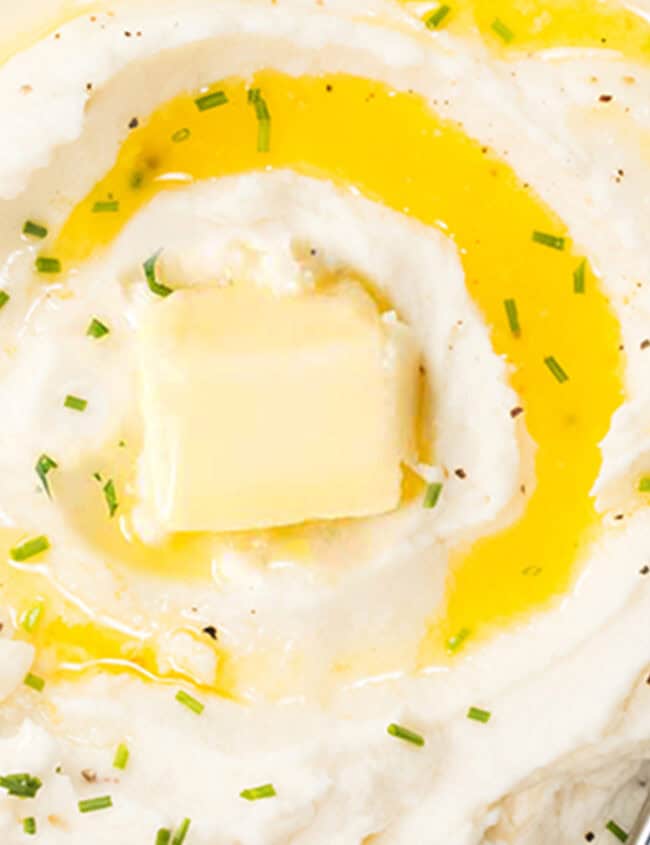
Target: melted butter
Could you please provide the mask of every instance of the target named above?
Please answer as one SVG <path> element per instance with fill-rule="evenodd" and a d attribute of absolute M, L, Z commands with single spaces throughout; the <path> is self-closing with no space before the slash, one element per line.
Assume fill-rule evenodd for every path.
<path fill-rule="evenodd" d="M 159 631 L 165 631 L 164 620 L 156 620 L 157 630 L 145 630 L 137 634 L 116 624 L 103 623 L 94 614 L 89 617 L 83 610 L 52 588 L 52 577 L 44 558 L 32 564 L 16 565 L 6 562 L 0 565 L 3 602 L 10 610 L 17 637 L 33 645 L 37 654 L 34 671 L 50 680 L 68 680 L 84 673 L 100 671 L 114 673 L 129 672 L 143 678 L 167 684 L 190 683 L 199 688 L 212 691 L 229 698 L 234 697 L 237 684 L 233 666 L 224 650 L 219 645 L 189 626 L 173 628 L 175 633 L 184 632 L 195 638 L 203 648 L 210 647 L 217 657 L 217 671 L 214 683 L 207 685 L 188 671 L 168 660 L 163 671 L 159 662 L 161 655 Z M 9 550 L 19 539 L 18 533 L 3 530 L 0 539 L 6 559 Z M 31 630 L 26 630 L 23 624 L 27 614 L 38 604 L 41 608 L 41 615 Z"/>
<path fill-rule="evenodd" d="M 491 330 L 494 349 L 512 364 L 512 383 L 526 409 L 525 422 L 538 447 L 536 458 L 537 487 L 516 524 L 457 553 L 452 563 L 445 607 L 423 649 L 423 661 L 429 660 L 449 637 L 466 628 L 474 637 L 541 607 L 568 588 L 576 571 L 576 562 L 598 523 L 589 491 L 601 466 L 598 445 L 621 398 L 618 325 L 591 271 L 587 272 L 586 295 L 573 292 L 573 274 L 583 258 L 572 250 L 564 224 L 530 191 L 525 189 L 509 167 L 492 157 L 455 127 L 438 119 L 419 97 L 394 92 L 370 81 L 342 76 L 297 79 L 266 71 L 255 79 L 269 105 L 273 121 L 270 154 L 257 153 L 257 122 L 243 83 L 231 79 L 216 87 L 228 94 L 229 104 L 200 114 L 192 96 L 184 95 L 158 109 L 147 123 L 128 137 L 112 170 L 73 211 L 58 239 L 56 253 L 68 270 L 111 243 L 127 221 L 159 192 L 185 187 L 189 182 L 270 167 L 289 167 L 301 173 L 355 186 L 365 195 L 431 226 L 441 227 L 458 245 L 469 289 Z M 506 298 L 516 298 L 523 334 L 515 338 L 509 329 L 503 303 Z M 563 252 L 532 242 L 534 230 L 567 238 Z M 543 362 L 551 354 L 569 374 L 569 381 L 560 385 Z M 118 214 L 92 214 L 93 205 L 112 196 L 120 201 Z M 172 140 L 181 129 L 187 141 Z"/>
<path fill-rule="evenodd" d="M 490 47 L 511 51 L 536 51 L 547 49 L 571 47 L 608 49 L 632 59 L 648 60 L 650 56 L 650 25 L 641 15 L 625 3 L 596 0 L 455 0 L 449 3 L 433 4 L 424 17 L 425 21 L 443 5 L 448 5 L 451 9 L 436 28 L 447 29 L 461 36 L 477 32 Z M 405 0 L 407 6 L 421 9 L 409 0 Z"/>

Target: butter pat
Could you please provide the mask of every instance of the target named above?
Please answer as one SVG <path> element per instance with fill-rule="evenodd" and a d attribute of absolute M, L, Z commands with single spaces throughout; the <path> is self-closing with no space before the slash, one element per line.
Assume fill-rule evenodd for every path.
<path fill-rule="evenodd" d="M 138 331 L 145 434 L 141 469 L 145 503 L 168 532 L 246 530 L 299 523 L 307 520 L 365 516 L 395 509 L 401 497 L 402 462 L 413 458 L 419 354 L 409 329 L 392 317 L 381 316 L 373 300 L 356 284 L 343 285 L 327 292 L 278 295 L 260 286 L 239 284 L 228 287 L 179 291 L 151 306 Z"/>

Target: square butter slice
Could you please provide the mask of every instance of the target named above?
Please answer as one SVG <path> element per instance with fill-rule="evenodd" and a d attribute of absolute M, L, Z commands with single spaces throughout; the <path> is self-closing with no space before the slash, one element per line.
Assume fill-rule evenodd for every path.
<path fill-rule="evenodd" d="M 355 283 L 324 293 L 275 294 L 260 286 L 240 284 L 227 287 L 179 291 L 150 307 L 140 327 L 139 348 L 145 433 L 142 486 L 147 505 L 167 532 L 246 530 L 299 523 L 307 520 L 365 516 L 389 511 L 400 503 L 402 462 L 413 457 L 419 356 L 409 330 L 396 320 L 382 317 L 372 299 Z"/>

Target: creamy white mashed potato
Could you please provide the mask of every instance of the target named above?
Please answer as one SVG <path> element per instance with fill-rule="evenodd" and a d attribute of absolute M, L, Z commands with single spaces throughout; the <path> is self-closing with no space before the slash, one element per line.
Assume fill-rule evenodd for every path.
<path fill-rule="evenodd" d="M 0 68 L 0 251 L 4 300 L 0 315 L 0 505 L 3 561 L 0 583 L 0 841 L 49 843 L 152 843 L 167 829 L 174 845 L 292 845 L 572 843 L 630 828 L 643 796 L 638 769 L 650 746 L 648 509 L 650 313 L 647 222 L 650 200 L 650 68 L 634 45 L 645 37 L 644 6 L 598 18 L 606 4 L 581 7 L 585 33 L 607 33 L 587 43 L 551 30 L 540 12 L 524 40 L 521 21 L 503 1 L 479 31 L 432 4 L 279 1 L 161 2 L 39 9 L 31 45 L 29 19 L 11 22 L 20 38 Z M 421 364 L 417 427 L 420 449 L 399 451 L 404 479 L 402 501 L 388 513 L 246 532 L 178 533 L 152 510 L 146 438 L 157 411 L 143 399 L 138 352 L 151 311 L 174 302 L 155 286 L 197 293 L 244 280 L 275 296 L 313 295 L 348 285 L 364 292 L 384 321 L 408 330 Z M 245 95 L 258 87 L 269 109 L 266 118 Z M 624 13 L 636 22 L 621 42 L 615 22 Z M 160 250 L 153 286 L 143 267 Z M 493 554 L 480 543 L 506 536 Z M 219 94 L 205 114 L 196 101 Z M 566 3 L 544 13 L 561 21 Z M 182 402 L 165 412 L 182 420 Z"/>

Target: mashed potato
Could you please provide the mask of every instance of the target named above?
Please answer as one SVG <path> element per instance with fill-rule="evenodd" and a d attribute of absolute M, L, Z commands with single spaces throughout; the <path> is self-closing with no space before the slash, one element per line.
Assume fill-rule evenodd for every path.
<path fill-rule="evenodd" d="M 335 0 L 117 2 L 58 7 L 49 2 L 15 13 L 0 70 L 0 259 L 0 407 L 0 838 L 3 843 L 161 843 L 196 845 L 399 845 L 607 842 L 629 830 L 644 796 L 638 773 L 650 739 L 647 683 L 650 531 L 649 262 L 647 250 L 650 8 L 591 2 L 449 4 Z"/>

